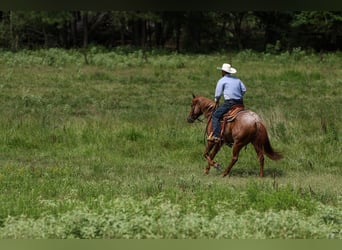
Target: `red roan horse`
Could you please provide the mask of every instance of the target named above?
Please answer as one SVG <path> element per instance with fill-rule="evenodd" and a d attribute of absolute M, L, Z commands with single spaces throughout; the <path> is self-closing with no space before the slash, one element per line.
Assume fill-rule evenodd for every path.
<path fill-rule="evenodd" d="M 259 161 L 260 169 L 260 177 L 264 176 L 263 168 L 264 166 L 264 154 L 273 160 L 278 160 L 282 158 L 282 155 L 278 152 L 274 151 L 270 143 L 266 129 L 257 114 L 249 110 L 243 110 L 238 113 L 233 121 L 224 123 L 225 125 L 222 136 L 222 141 L 217 143 L 208 140 L 205 151 L 204 156 L 209 163 L 205 169 L 205 173 L 208 174 L 211 166 L 216 168 L 220 168 L 219 164 L 213 160 L 223 144 L 233 143 L 232 148 L 232 157 L 231 161 L 225 170 L 222 175 L 223 177 L 229 174 L 233 166 L 238 160 L 240 150 L 245 146 L 250 143 L 254 146 Z M 197 119 L 198 119 L 203 113 L 208 122 L 206 129 L 207 136 L 209 136 L 212 131 L 211 117 L 215 107 L 215 102 L 207 98 L 193 95 L 190 114 L 187 119 L 188 123 L 192 123 Z"/>

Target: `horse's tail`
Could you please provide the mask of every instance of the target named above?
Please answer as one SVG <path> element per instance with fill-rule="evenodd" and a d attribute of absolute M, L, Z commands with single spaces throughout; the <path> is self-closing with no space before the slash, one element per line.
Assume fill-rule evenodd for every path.
<path fill-rule="evenodd" d="M 259 146 L 263 148 L 264 154 L 266 154 L 270 159 L 275 160 L 279 160 L 283 157 L 281 153 L 274 150 L 271 145 L 266 128 L 261 122 L 258 122 L 257 124 L 258 128 L 258 132 L 256 138 L 256 142 Z"/>

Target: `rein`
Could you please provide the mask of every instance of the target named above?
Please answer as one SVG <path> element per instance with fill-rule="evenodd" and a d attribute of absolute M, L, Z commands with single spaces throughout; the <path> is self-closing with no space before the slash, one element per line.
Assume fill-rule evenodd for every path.
<path fill-rule="evenodd" d="M 208 119 L 204 132 L 204 136 L 203 134 L 204 138 L 204 144 L 206 144 L 207 138 L 209 135 L 207 132 L 208 132 L 208 127 L 212 118 L 212 117 L 211 115 Z"/>
<path fill-rule="evenodd" d="M 212 114 L 215 110 L 215 104 L 208 100 L 205 100 L 204 102 L 205 110 L 204 114 L 207 120 L 207 123 L 204 132 L 204 142 L 206 142 L 206 140 L 209 135 L 207 132 L 208 130 L 209 125 L 212 119 Z"/>
<path fill-rule="evenodd" d="M 188 118 L 191 122 L 195 122 L 197 120 L 202 123 L 206 118 L 207 120 L 207 122 L 206 127 L 204 131 L 204 140 L 205 142 L 208 135 L 207 134 L 208 127 L 210 123 L 212 117 L 212 113 L 214 112 L 216 106 L 214 102 L 206 98 L 202 97 L 199 98 L 197 105 L 200 105 L 201 112 L 204 114 L 204 118 L 202 119 L 201 119 L 198 117 L 194 119 L 194 118 L 191 117 L 190 116 L 191 120 Z"/>
<path fill-rule="evenodd" d="M 203 121 L 204 123 L 204 119 L 200 119 L 199 117 L 194 120 L 195 121 L 197 120 L 202 123 Z"/>

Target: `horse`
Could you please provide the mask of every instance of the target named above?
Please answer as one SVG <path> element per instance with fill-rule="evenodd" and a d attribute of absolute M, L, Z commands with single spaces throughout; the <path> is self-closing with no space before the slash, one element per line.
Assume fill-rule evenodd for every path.
<path fill-rule="evenodd" d="M 223 177 L 227 176 L 236 162 L 238 161 L 239 153 L 242 148 L 250 143 L 253 145 L 257 155 L 260 168 L 259 176 L 264 177 L 264 155 L 273 160 L 279 160 L 283 157 L 281 153 L 273 149 L 270 142 L 266 128 L 257 114 L 252 111 L 244 108 L 242 111 L 238 112 L 232 121 L 224 122 L 220 122 L 223 126 L 221 134 L 222 140 L 219 142 L 215 142 L 208 140 L 205 148 L 204 156 L 207 160 L 208 164 L 205 169 L 205 174 L 209 174 L 210 168 L 212 166 L 220 170 L 221 166 L 213 160 L 216 155 L 224 144 L 230 145 L 232 148 L 232 157 L 230 162 L 222 174 Z M 211 118 L 216 106 L 214 101 L 202 96 L 195 96 L 194 93 L 191 106 L 191 110 L 187 118 L 188 123 L 193 123 L 203 114 L 207 121 L 206 132 L 207 137 L 213 132 Z"/>

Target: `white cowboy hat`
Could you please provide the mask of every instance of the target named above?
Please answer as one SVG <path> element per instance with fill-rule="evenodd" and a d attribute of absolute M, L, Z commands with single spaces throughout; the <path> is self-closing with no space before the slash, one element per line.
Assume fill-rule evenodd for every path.
<path fill-rule="evenodd" d="M 221 68 L 219 67 L 216 68 L 219 70 L 221 70 L 226 72 L 232 74 L 236 73 L 238 71 L 234 68 L 230 66 L 232 65 L 225 63 L 224 63 Z"/>

